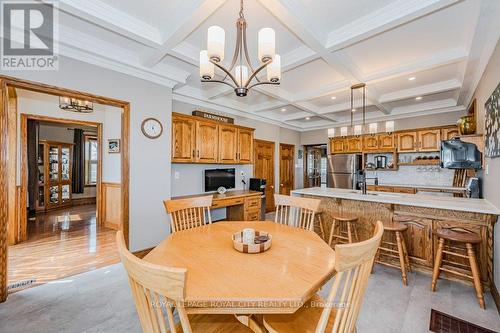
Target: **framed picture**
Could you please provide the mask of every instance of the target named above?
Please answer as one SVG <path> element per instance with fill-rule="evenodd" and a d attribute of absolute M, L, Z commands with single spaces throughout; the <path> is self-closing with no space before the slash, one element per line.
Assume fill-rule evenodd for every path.
<path fill-rule="evenodd" d="M 500 157 L 500 102 L 499 104 L 500 96 L 500 82 L 490 97 L 485 104 L 485 150 L 486 156 L 491 158 L 496 157 Z"/>
<path fill-rule="evenodd" d="M 120 153 L 120 139 L 108 139 L 108 153 Z"/>

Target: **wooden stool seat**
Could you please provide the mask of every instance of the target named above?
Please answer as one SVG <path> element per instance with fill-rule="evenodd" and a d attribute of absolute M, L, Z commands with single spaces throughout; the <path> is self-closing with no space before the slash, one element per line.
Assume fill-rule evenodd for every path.
<path fill-rule="evenodd" d="M 437 237 L 447 240 L 456 242 L 463 243 L 477 244 L 481 242 L 481 237 L 475 233 L 466 232 L 462 232 L 450 229 L 446 229 L 442 228 L 444 229 L 438 229 L 435 233 Z"/>
<path fill-rule="evenodd" d="M 401 270 L 403 284 L 407 286 L 407 273 L 411 271 L 408 252 L 404 238 L 403 232 L 408 229 L 407 225 L 395 222 L 384 222 L 384 235 L 386 232 L 391 233 L 395 236 L 395 242 L 382 239 L 374 262 L 387 266 L 393 267 Z M 391 262 L 380 259 L 382 257 L 390 258 Z M 392 263 L 396 260 L 399 260 L 399 265 L 396 263 Z"/>
<path fill-rule="evenodd" d="M 358 216 L 353 214 L 341 212 L 339 213 L 335 213 L 332 215 L 333 221 L 330 227 L 330 233 L 328 243 L 331 247 L 333 239 L 337 239 L 339 243 L 353 243 L 354 238 L 358 242 L 360 241 L 358 237 L 357 230 L 355 225 L 358 221 Z M 338 229 L 336 234 L 335 229 Z"/>
<path fill-rule="evenodd" d="M 432 292 L 436 290 L 436 285 L 441 271 L 443 271 L 473 280 L 475 290 L 479 305 L 483 309 L 485 309 L 485 304 L 481 281 L 480 273 L 474 248 L 474 245 L 481 243 L 481 239 L 479 235 L 471 231 L 460 228 L 441 228 L 433 232 L 438 237 L 439 243 L 434 264 L 431 288 Z M 450 265 L 443 266 L 442 263 L 454 263 L 450 260 L 443 259 L 443 254 L 468 260 L 470 268 L 470 276 L 465 269 L 458 269 Z M 460 249 L 456 245 L 446 244 L 446 242 L 453 243 L 465 244 L 466 254 L 459 253 L 456 249 Z M 460 264 L 460 265 L 467 269 L 467 266 Z"/>

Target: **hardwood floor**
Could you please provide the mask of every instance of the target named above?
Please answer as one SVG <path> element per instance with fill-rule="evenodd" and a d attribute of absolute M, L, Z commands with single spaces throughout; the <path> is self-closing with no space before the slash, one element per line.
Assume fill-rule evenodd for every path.
<path fill-rule="evenodd" d="M 115 243 L 115 230 L 96 226 L 96 209 L 95 205 L 83 205 L 37 215 L 34 221 L 28 221 L 28 241 L 9 247 L 8 251 L 8 284 L 10 285 L 32 279 L 36 281 L 32 285 L 38 285 L 119 262 L 119 257 Z"/>

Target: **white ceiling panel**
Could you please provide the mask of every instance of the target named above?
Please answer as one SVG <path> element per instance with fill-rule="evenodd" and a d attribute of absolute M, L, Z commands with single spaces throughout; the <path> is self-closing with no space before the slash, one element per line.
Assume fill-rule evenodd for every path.
<path fill-rule="evenodd" d="M 280 87 L 292 93 L 299 93 L 320 88 L 324 85 L 334 82 L 338 82 L 344 79 L 341 75 L 330 66 L 322 59 L 318 59 L 291 70 L 283 73 Z"/>
<path fill-rule="evenodd" d="M 433 94 L 400 100 L 388 103 L 386 104 L 393 108 L 398 108 L 427 103 L 441 101 L 451 99 L 457 99 L 457 91 L 449 91 L 441 93 Z"/>

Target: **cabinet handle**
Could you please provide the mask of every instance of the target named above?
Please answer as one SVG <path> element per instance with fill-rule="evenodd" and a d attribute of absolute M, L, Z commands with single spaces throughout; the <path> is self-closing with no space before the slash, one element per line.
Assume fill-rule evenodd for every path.
<path fill-rule="evenodd" d="M 192 155 L 194 159 L 195 156 L 195 151 L 193 148 Z"/>
<path fill-rule="evenodd" d="M 197 150 L 197 156 L 199 159 L 199 150 Z"/>

